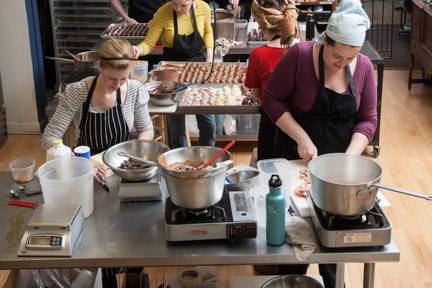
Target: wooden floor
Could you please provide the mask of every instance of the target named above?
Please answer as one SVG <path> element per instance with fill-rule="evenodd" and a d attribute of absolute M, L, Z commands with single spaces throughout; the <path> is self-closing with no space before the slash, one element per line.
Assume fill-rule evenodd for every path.
<path fill-rule="evenodd" d="M 377 161 L 382 165 L 384 170 L 383 183 L 395 185 L 414 190 L 432 193 L 432 87 L 427 87 L 420 84 L 415 84 L 410 92 L 407 89 L 407 71 L 385 71 L 384 78 L 384 90 L 382 110 L 381 145 L 381 153 Z M 401 260 L 397 263 L 380 263 L 376 266 L 375 287 L 392 287 L 432 288 L 432 202 L 383 191 L 391 203 L 391 207 L 385 210 L 393 228 L 392 234 L 401 252 Z M 11 136 L 8 141 L 0 150 L 0 170 L 8 170 L 8 163 L 16 157 L 28 155 L 36 159 L 39 165 L 44 161 L 44 155 L 40 148 L 40 136 Z M 363 271 L 361 264 L 348 264 L 346 268 L 346 283 L 349 288 L 361 287 Z M 253 273 L 251 266 L 220 266 L 219 271 L 221 278 L 221 287 L 226 287 L 228 275 L 249 275 Z M 249 163 L 250 155 L 253 145 L 239 142 L 233 150 L 235 163 Z M 181 270 L 182 267 L 165 267 L 163 268 L 146 268 L 153 280 L 152 284 L 161 279 L 160 273 L 171 273 Z M 2 287 L 2 279 L 8 274 L 0 272 L 0 287 Z M 316 273 L 317 268 L 313 264 L 308 273 Z"/>

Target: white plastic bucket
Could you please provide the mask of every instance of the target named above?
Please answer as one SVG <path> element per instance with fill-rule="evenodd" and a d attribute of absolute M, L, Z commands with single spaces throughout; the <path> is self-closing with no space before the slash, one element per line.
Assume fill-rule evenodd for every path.
<path fill-rule="evenodd" d="M 86 158 L 78 157 L 60 157 L 47 162 L 40 167 L 37 172 L 40 182 L 45 203 L 52 204 L 60 204 L 65 203 L 69 204 L 74 203 L 81 204 L 85 218 L 92 214 L 94 208 L 93 183 L 94 170 L 92 161 Z"/>

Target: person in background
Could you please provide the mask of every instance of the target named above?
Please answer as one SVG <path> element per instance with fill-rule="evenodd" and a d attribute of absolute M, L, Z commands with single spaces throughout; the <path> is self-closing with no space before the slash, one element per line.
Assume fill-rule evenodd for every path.
<path fill-rule="evenodd" d="M 100 73 L 96 76 L 85 78 L 78 82 L 67 85 L 63 94 L 59 95 L 59 103 L 53 116 L 46 128 L 42 137 L 42 146 L 45 151 L 50 148 L 54 140 L 62 138 L 73 119 L 77 129 L 75 134 L 78 145 L 85 145 L 90 147 L 92 155 L 97 154 L 116 144 L 129 140 L 132 127 L 137 131 L 137 139 L 152 140 L 154 136 L 153 126 L 149 114 L 147 104 L 150 97 L 141 82 L 134 80 L 128 79 L 134 57 L 133 49 L 129 42 L 124 40 L 109 39 L 102 44 L 99 52 L 100 58 L 98 65 Z M 100 181 L 104 179 L 106 172 L 103 167 L 98 167 L 97 177 Z"/>
<path fill-rule="evenodd" d="M 163 5 L 168 1 L 166 0 L 128 0 L 129 9 L 127 14 L 119 0 L 111 0 L 112 5 L 116 10 L 124 19 L 128 23 L 147 23 L 151 21 L 156 11 Z"/>
<path fill-rule="evenodd" d="M 251 89 L 256 98 L 262 103 L 262 98 L 266 84 L 274 68 L 288 48 L 293 44 L 298 42 L 299 33 L 297 19 L 298 13 L 294 3 L 289 0 L 254 0 L 252 4 L 252 15 L 259 25 L 261 30 L 270 43 L 255 49 L 250 54 L 248 67 L 246 75 L 245 86 Z M 260 108 L 261 115 L 258 136 L 258 160 L 273 158 L 274 141 L 276 133 L 277 127 L 271 120 L 265 112 Z"/>
<path fill-rule="evenodd" d="M 160 37 L 164 48 L 162 59 L 166 61 L 178 61 L 211 62 L 213 55 L 213 32 L 211 24 L 211 14 L 209 5 L 201 0 L 172 0 L 159 8 L 151 24 L 146 38 L 137 46 L 133 46 L 137 55 L 144 55 L 149 54 Z M 169 141 L 169 147 L 174 148 L 183 147 L 187 146 L 185 127 L 185 116 L 174 115 L 167 118 Z M 199 132 L 199 145 L 215 146 L 215 124 L 214 115 L 196 115 Z"/>
<path fill-rule="evenodd" d="M 315 42 L 310 41 L 302 42 L 292 46 L 278 63 L 267 84 L 264 94 L 263 108 L 272 120 L 279 128 L 276 138 L 276 157 L 283 157 L 289 160 L 302 159 L 309 161 L 318 155 L 336 152 L 343 152 L 353 154 L 361 154 L 373 138 L 377 124 L 377 96 L 376 81 L 372 63 L 366 56 L 359 53 L 365 39 L 366 32 L 370 25 L 369 19 L 359 0 L 342 0 L 340 4 L 330 18 L 325 31 Z M 333 263 L 319 266 L 326 287 L 334 287 L 336 267 Z M 308 266 L 303 266 L 305 273 Z"/>

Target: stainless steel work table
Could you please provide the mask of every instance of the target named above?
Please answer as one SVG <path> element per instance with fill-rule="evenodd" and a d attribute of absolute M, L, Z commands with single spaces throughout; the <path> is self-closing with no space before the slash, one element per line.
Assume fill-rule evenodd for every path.
<path fill-rule="evenodd" d="M 364 287 L 373 287 L 374 273 L 374 266 L 376 262 L 394 262 L 399 261 L 400 253 L 394 242 L 382 247 L 339 249 L 328 249 L 321 247 L 304 262 L 298 262 L 290 245 L 272 246 L 267 245 L 265 239 L 265 227 L 259 227 L 257 238 L 241 241 L 231 244 L 225 240 L 215 241 L 208 241 L 167 243 L 164 236 L 164 202 L 148 202 L 120 203 L 117 197 L 118 185 L 118 177 L 112 177 L 106 181 L 112 190 L 108 193 L 95 184 L 95 208 L 93 214 L 86 219 L 83 237 L 72 258 L 65 258 L 17 257 L 16 253 L 24 228 L 32 213 L 32 209 L 6 205 L 9 190 L 12 180 L 9 172 L 0 172 L 1 201 L 0 218 L 0 269 L 60 268 L 79 267 L 152 266 L 201 265 L 273 264 L 326 263 L 338 263 L 338 287 L 343 287 L 344 263 L 365 263 L 365 272 Z M 39 195 L 21 199 L 25 201 L 41 202 L 43 197 Z"/>

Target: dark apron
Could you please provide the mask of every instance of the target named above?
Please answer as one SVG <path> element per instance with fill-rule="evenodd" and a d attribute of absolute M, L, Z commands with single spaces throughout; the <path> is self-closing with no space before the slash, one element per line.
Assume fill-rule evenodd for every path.
<path fill-rule="evenodd" d="M 178 32 L 177 16 L 175 11 L 173 11 L 174 30 L 173 47 L 171 48 L 163 47 L 163 59 L 166 61 L 186 61 L 201 62 L 205 61 L 204 46 L 204 42 L 201 36 L 198 31 L 194 9 L 192 3 L 191 12 L 193 22 L 193 26 L 194 30 L 192 34 L 188 35 L 179 35 Z"/>
<path fill-rule="evenodd" d="M 147 23 L 151 20 L 158 9 L 168 1 L 166 0 L 129 0 L 128 16 L 136 20 L 137 22 L 142 23 Z"/>
<path fill-rule="evenodd" d="M 91 100 L 96 84 L 98 78 L 98 74 L 94 79 L 82 108 L 82 115 L 80 125 L 80 134 L 78 142 L 78 145 L 85 145 L 90 147 L 92 155 L 97 154 L 105 150 L 114 145 L 128 140 L 130 136 L 129 128 L 123 116 L 121 105 L 121 95 L 120 88 L 117 89 L 116 94 L 116 99 L 117 105 L 101 113 L 93 113 L 89 112 L 89 108 Z"/>
<path fill-rule="evenodd" d="M 319 77 L 320 83 L 316 98 L 310 110 L 306 112 L 292 112 L 293 117 L 309 136 L 316 147 L 319 155 L 338 152 L 345 152 L 350 143 L 356 122 L 356 106 L 355 87 L 349 66 L 345 66 L 351 94 L 341 94 L 329 89 L 324 86 L 325 81 L 323 57 L 323 46 L 321 46 L 319 53 Z M 300 158 L 297 151 L 297 143 L 285 133 L 279 129 L 276 134 L 275 149 L 275 158 L 281 157 L 291 160 Z"/>

